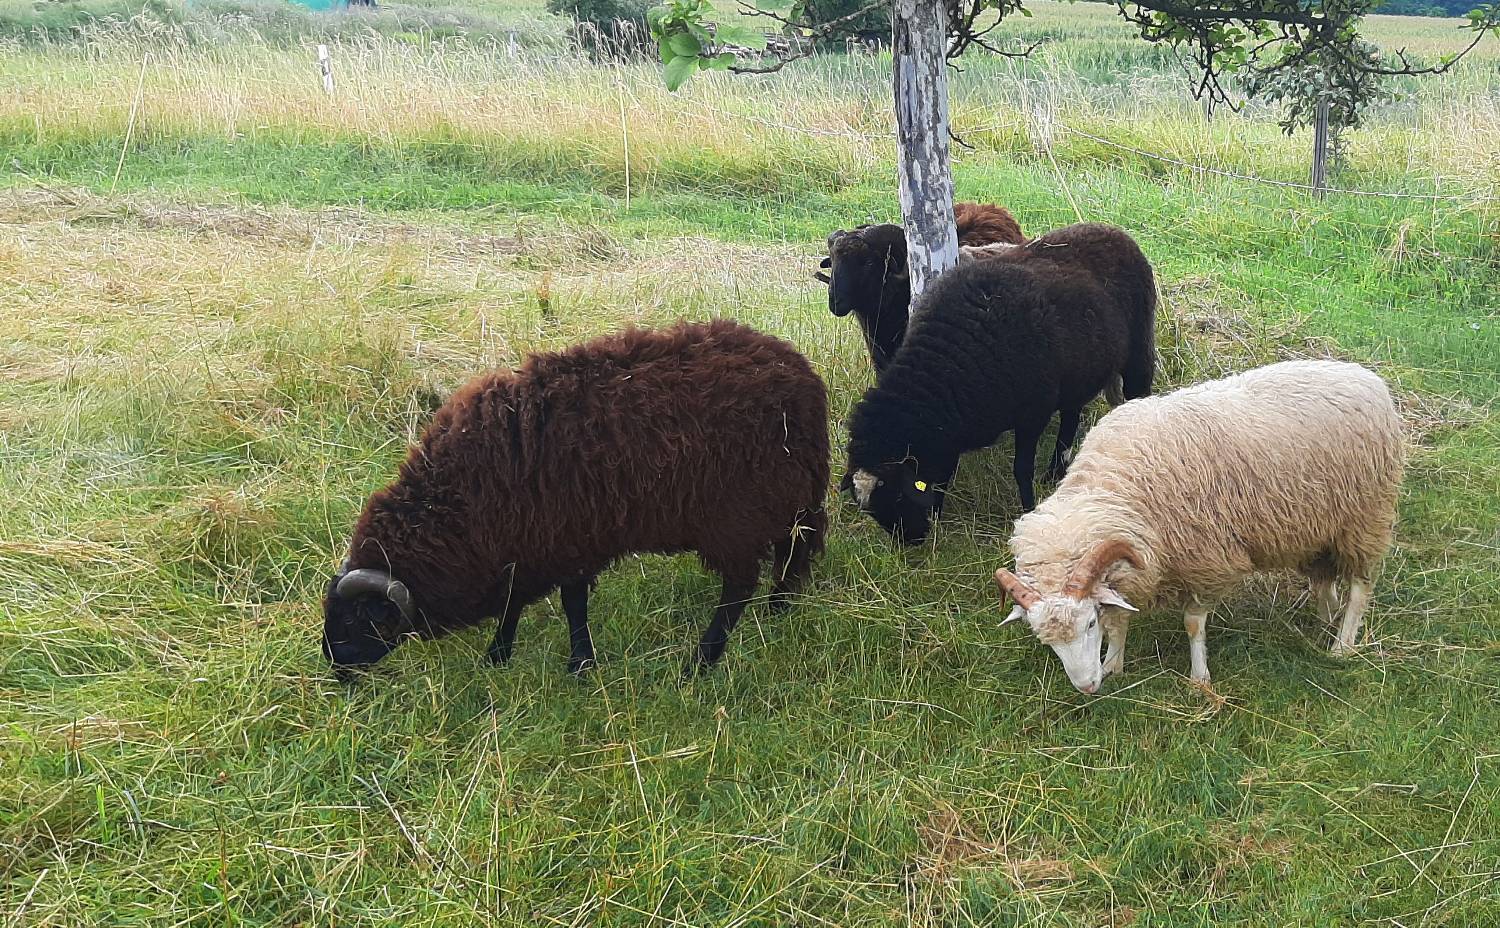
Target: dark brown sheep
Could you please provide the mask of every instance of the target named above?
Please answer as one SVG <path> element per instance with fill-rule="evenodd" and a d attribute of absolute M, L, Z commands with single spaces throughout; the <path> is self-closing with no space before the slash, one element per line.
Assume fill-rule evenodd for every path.
<path fill-rule="evenodd" d="M 466 385 L 439 409 L 393 484 L 371 496 L 356 526 L 346 562 L 326 588 L 323 653 L 340 668 L 372 665 L 407 637 L 431 638 L 501 616 L 489 654 L 496 663 L 508 660 L 521 610 L 560 586 L 571 637 L 570 671 L 579 671 L 595 658 L 586 619 L 590 584 L 611 562 L 631 552 L 693 552 L 723 579 L 722 595 L 698 647 L 698 666 L 714 664 L 756 587 L 762 561 L 773 555 L 772 607 L 783 607 L 824 545 L 829 458 L 826 387 L 804 357 L 788 343 L 726 319 L 654 330 L 630 329 L 555 352 L 532 355 L 518 371 L 487 374 Z"/>
<path fill-rule="evenodd" d="M 861 327 L 877 374 L 885 369 L 906 334 L 910 288 L 905 235 L 902 226 L 890 224 L 860 226 L 851 231 L 839 230 L 828 236 L 828 255 L 821 264 L 829 273 L 818 272 L 815 277 L 829 285 L 829 310 L 837 317 L 854 313 Z M 1005 208 L 997 205 L 962 202 L 954 205 L 959 246 L 979 246 L 999 243 L 1020 244 L 1026 240 L 1017 222 Z"/>

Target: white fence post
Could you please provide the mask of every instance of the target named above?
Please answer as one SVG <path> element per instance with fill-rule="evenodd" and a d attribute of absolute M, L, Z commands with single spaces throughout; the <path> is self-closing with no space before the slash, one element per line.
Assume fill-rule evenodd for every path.
<path fill-rule="evenodd" d="M 334 78 L 329 50 L 327 44 L 319 44 L 317 48 L 318 63 L 325 92 L 331 95 L 334 91 Z"/>

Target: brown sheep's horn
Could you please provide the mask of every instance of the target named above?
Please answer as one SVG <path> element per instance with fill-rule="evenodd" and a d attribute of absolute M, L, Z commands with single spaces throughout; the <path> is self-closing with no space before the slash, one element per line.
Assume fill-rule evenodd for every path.
<path fill-rule="evenodd" d="M 1125 560 L 1138 569 L 1142 567 L 1140 557 L 1131 544 L 1123 539 L 1112 539 L 1095 544 L 1073 568 L 1061 592 L 1078 600 L 1090 596 L 1103 573 L 1118 561 Z"/>
<path fill-rule="evenodd" d="M 1029 610 L 1039 602 L 1042 598 L 1039 592 L 1027 582 L 1008 570 L 1001 568 L 995 572 L 994 579 L 1004 593 L 1008 594 L 1014 601 L 1024 609 Z"/>
<path fill-rule="evenodd" d="M 373 569 L 358 569 L 345 574 L 338 583 L 335 589 L 337 595 L 345 599 L 366 593 L 372 593 L 385 597 L 395 604 L 408 621 L 415 620 L 415 609 L 410 592 L 402 582 L 395 580 L 386 572 Z"/>

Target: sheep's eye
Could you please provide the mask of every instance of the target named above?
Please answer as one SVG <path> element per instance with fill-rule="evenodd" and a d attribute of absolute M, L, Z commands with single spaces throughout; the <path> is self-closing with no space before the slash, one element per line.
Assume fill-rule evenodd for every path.
<path fill-rule="evenodd" d="M 1098 626 L 1098 618 L 1093 618 L 1090 623 L 1088 627 L 1090 630 Z"/>

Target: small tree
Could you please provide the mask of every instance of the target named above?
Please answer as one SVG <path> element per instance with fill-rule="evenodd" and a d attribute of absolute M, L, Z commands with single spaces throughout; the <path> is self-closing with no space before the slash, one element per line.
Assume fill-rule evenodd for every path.
<path fill-rule="evenodd" d="M 1445 73 L 1490 32 L 1500 30 L 1500 4 L 1490 4 L 1471 11 L 1465 28 L 1474 33 L 1462 49 L 1431 64 L 1414 63 L 1404 52 L 1372 59 L 1360 42 L 1357 25 L 1379 0 L 1220 0 L 1208 4 L 1185 0 L 1115 0 L 1119 14 L 1137 27 L 1143 40 L 1173 45 L 1195 63 L 1200 76 L 1193 92 L 1216 102 L 1230 102 L 1221 81 L 1233 73 L 1265 78 L 1318 61 L 1335 88 L 1357 102 L 1369 98 L 1371 77 Z M 1025 14 L 1024 0 L 872 0 L 851 13 L 807 31 L 817 37 L 835 34 L 869 12 L 890 11 L 893 61 L 893 101 L 897 125 L 898 179 L 913 296 L 936 274 L 957 262 L 957 242 L 953 219 L 946 60 L 975 48 L 1002 54 L 1025 55 L 1030 49 L 1003 50 L 991 42 L 992 30 L 1010 14 Z M 705 23 L 713 11 L 708 0 L 668 0 L 647 16 L 662 52 L 666 84 L 674 89 L 701 67 L 749 74 L 773 71 L 811 51 L 786 52 L 769 64 L 741 64 L 721 50 Z M 740 8 L 792 26 L 801 26 L 790 15 L 806 3 L 766 0 L 738 0 Z"/>
<path fill-rule="evenodd" d="M 650 46 L 651 39 L 646 20 L 648 11 L 656 0 L 547 0 L 546 9 L 553 14 L 572 18 L 575 22 L 573 37 L 578 46 L 594 56 L 630 56 Z"/>
<path fill-rule="evenodd" d="M 1380 50 L 1369 42 L 1357 40 L 1351 48 L 1369 67 L 1353 71 L 1341 79 L 1333 73 L 1341 66 L 1340 60 L 1320 51 L 1292 67 L 1250 74 L 1245 83 L 1247 93 L 1252 97 L 1283 105 L 1284 116 L 1279 124 L 1287 135 L 1314 125 L 1319 104 L 1328 104 L 1328 155 L 1336 171 L 1346 165 L 1348 150 L 1347 132 L 1359 127 L 1370 106 L 1395 97 L 1386 77 L 1373 67 L 1380 63 Z"/>
<path fill-rule="evenodd" d="M 862 39 L 889 39 L 891 27 L 890 7 L 882 5 L 871 9 L 868 0 L 801 0 L 792 6 L 788 19 L 801 24 L 808 29 L 817 30 L 832 22 L 841 22 L 845 24 L 827 37 L 831 39 L 836 35 L 852 35 Z"/>

